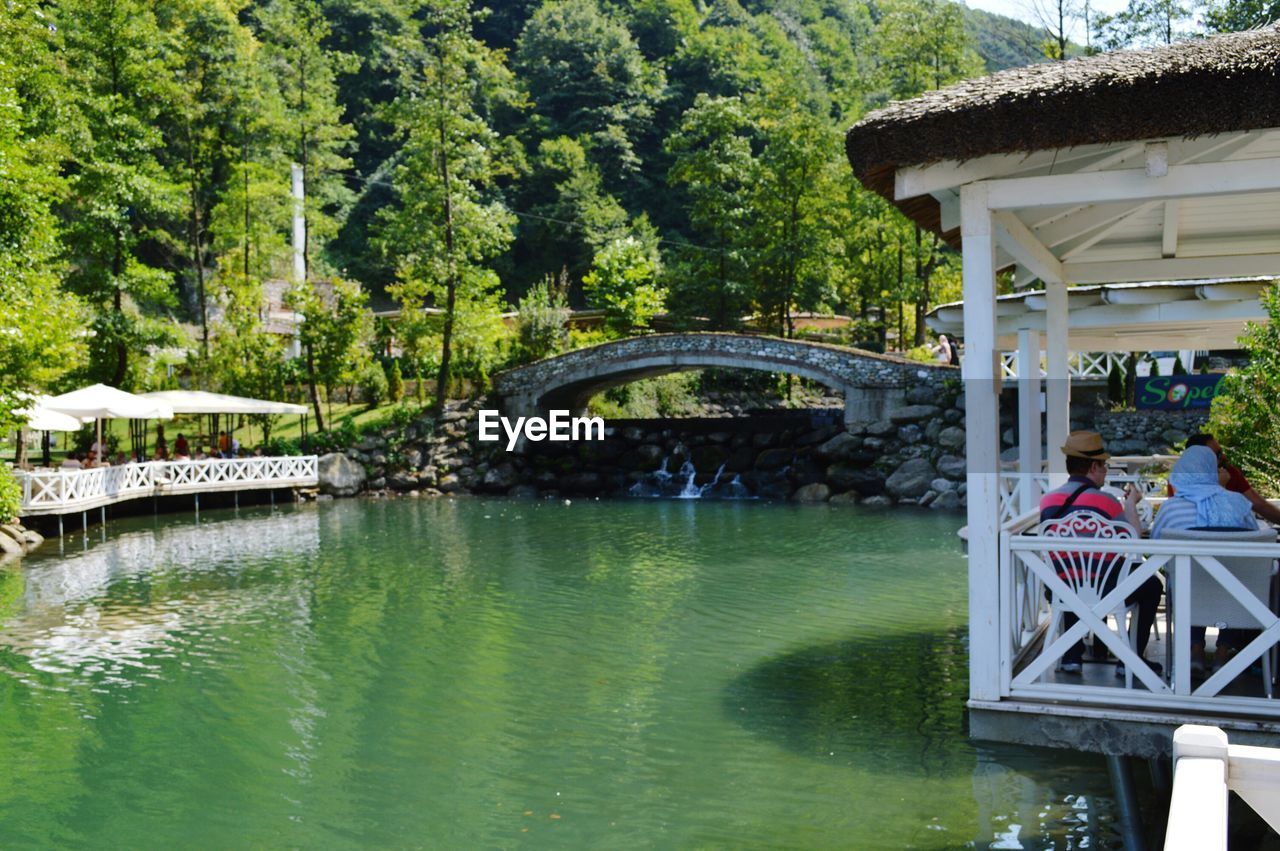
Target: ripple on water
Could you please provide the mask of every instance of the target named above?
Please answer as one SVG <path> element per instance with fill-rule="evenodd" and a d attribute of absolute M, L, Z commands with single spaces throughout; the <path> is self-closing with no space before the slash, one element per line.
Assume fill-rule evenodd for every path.
<path fill-rule="evenodd" d="M 1086 836 L 1095 848 L 1109 843 L 1112 806 L 1092 762 L 1058 753 L 976 748 L 964 737 L 964 567 L 954 545 L 954 522 L 928 513 L 896 514 L 746 503 L 515 502 L 444 499 L 340 503 L 276 512 L 207 512 L 199 525 L 182 519 L 112 523 L 109 540 L 65 559 L 42 557 L 0 580 L 0 698 L 17 711 L 0 714 L 0 759 L 13 769 L 0 782 L 0 839 L 5 844 L 178 845 L 197 835 L 210 845 L 672 847 L 727 845 L 830 847 L 1042 847 Z"/>

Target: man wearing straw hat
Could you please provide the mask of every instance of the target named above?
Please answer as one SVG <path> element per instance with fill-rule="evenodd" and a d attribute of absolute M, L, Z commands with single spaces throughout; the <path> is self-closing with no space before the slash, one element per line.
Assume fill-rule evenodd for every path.
<path fill-rule="evenodd" d="M 1136 489 L 1128 489 L 1124 505 L 1101 490 L 1106 478 L 1109 455 L 1100 434 L 1089 431 L 1073 431 L 1063 447 L 1069 479 L 1065 484 L 1046 493 L 1040 501 L 1040 522 L 1060 519 L 1081 511 L 1092 512 L 1109 521 L 1125 521 L 1137 531 L 1143 527 L 1135 509 L 1142 496 Z M 1126 599 L 1126 603 L 1138 606 L 1137 631 L 1137 653 L 1142 656 L 1148 643 L 1163 588 L 1161 581 L 1153 575 Z M 1079 642 L 1063 655 L 1059 671 L 1065 673 L 1081 673 L 1084 644 Z M 1062 629 L 1069 629 L 1078 621 L 1074 614 L 1065 612 Z M 1103 588 L 1104 595 L 1114 586 L 1118 577 L 1109 576 Z M 1117 676 L 1124 676 L 1123 664 L 1117 666 Z M 1160 665 L 1149 662 L 1152 668 L 1160 674 Z"/>

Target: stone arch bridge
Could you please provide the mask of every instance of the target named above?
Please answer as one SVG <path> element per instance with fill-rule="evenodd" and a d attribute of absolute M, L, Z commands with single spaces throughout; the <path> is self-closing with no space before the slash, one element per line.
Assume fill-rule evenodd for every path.
<path fill-rule="evenodd" d="M 842 393 L 845 400 L 844 422 L 847 428 L 856 429 L 888 417 L 889 413 L 905 403 L 907 390 L 924 385 L 941 388 L 946 379 L 959 379 L 959 369 L 948 365 L 923 363 L 841 346 L 764 336 L 731 333 L 697 332 L 637 336 L 581 349 L 495 374 L 492 382 L 506 416 L 544 415 L 552 409 L 565 409 L 579 415 L 593 396 L 613 386 L 669 373 L 712 367 L 787 373 L 813 379 Z"/>

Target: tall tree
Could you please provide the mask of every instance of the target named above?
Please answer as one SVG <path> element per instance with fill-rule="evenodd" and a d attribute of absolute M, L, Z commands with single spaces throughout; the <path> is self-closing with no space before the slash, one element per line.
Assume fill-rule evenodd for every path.
<path fill-rule="evenodd" d="M 1262 27 L 1280 20 L 1280 0 L 1211 0 L 1205 9 L 1204 20 L 1206 27 L 1213 32 L 1235 32 Z"/>
<path fill-rule="evenodd" d="M 248 120 L 246 114 L 254 103 L 252 82 L 260 82 L 244 74 L 245 61 L 255 45 L 250 31 L 239 22 L 242 0 L 176 0 L 156 7 L 161 16 L 160 24 L 166 32 L 166 62 L 173 74 L 166 120 L 166 160 L 171 174 L 184 188 L 187 209 L 186 244 L 201 335 L 202 356 L 208 356 L 209 331 L 207 277 L 210 268 L 211 211 L 227 184 L 236 155 L 234 129 Z"/>
<path fill-rule="evenodd" d="M 897 100 L 911 98 L 927 90 L 940 88 L 957 80 L 976 75 L 981 71 L 981 62 L 969 46 L 960 7 L 946 0 L 889 0 L 882 7 L 882 16 L 876 34 L 876 53 L 880 58 L 883 84 L 891 98 Z"/>
<path fill-rule="evenodd" d="M 1186 25 L 1192 18 L 1192 8 L 1189 4 L 1175 0 L 1130 0 L 1126 8 L 1112 15 L 1099 15 L 1094 24 L 1095 37 L 1100 47 L 1105 50 L 1169 44 L 1191 37 L 1195 32 Z"/>
<path fill-rule="evenodd" d="M 735 328 L 750 311 L 751 294 L 746 235 L 751 214 L 750 193 L 754 163 L 752 151 L 753 127 L 742 98 L 699 95 L 693 107 L 684 114 L 678 129 L 667 141 L 676 161 L 667 178 L 672 185 L 683 188 L 696 243 L 676 247 L 677 260 L 668 277 L 675 311 L 687 317 L 706 317 L 712 330 Z"/>
<path fill-rule="evenodd" d="M 518 101 L 513 78 L 501 57 L 472 36 L 473 15 L 466 0 L 420 0 L 406 20 L 400 39 L 400 92 L 389 113 L 405 141 L 394 176 L 399 205 L 385 213 L 382 242 L 397 261 L 398 284 L 389 289 L 404 302 L 415 305 L 431 303 L 444 310 L 435 404 L 442 407 L 450 389 L 454 337 L 459 319 L 475 315 L 477 306 L 490 303 L 498 281 L 485 267 L 511 242 L 514 220 L 496 190 L 499 180 L 514 173 L 518 160 L 515 142 L 498 137 L 489 120 L 496 105 Z"/>
<path fill-rule="evenodd" d="M 606 189 L 619 197 L 633 201 L 639 188 L 648 186 L 638 148 L 639 139 L 649 131 L 656 103 L 663 97 L 665 78 L 662 72 L 647 62 L 625 25 L 606 14 L 595 0 L 551 0 L 537 9 L 520 36 L 514 63 L 530 94 L 535 116 L 545 137 L 566 136 L 579 138 L 604 176 Z"/>
<path fill-rule="evenodd" d="M 346 155 L 355 131 L 344 119 L 337 97 L 337 76 L 343 73 L 354 73 L 359 67 L 358 57 L 325 48 L 331 29 L 318 0 L 270 0 L 257 11 L 264 59 L 277 80 L 284 105 L 284 120 L 294 136 L 288 149 L 293 161 L 302 167 L 305 202 L 303 209 L 305 236 L 303 256 L 305 276 L 310 278 L 320 249 L 338 232 L 339 215 L 353 197 L 343 174 L 352 164 Z"/>
<path fill-rule="evenodd" d="M 830 265 L 838 253 L 840 202 L 839 180 L 846 174 L 840 155 L 839 134 L 823 115 L 816 114 L 793 92 L 782 86 L 750 101 L 762 145 L 752 176 L 752 213 L 749 226 L 753 247 L 751 265 L 758 307 L 772 328 L 787 336 L 794 334 L 793 311 L 817 309 L 831 298 Z"/>
<path fill-rule="evenodd" d="M 628 231 L 628 216 L 619 201 L 604 190 L 599 169 L 590 161 L 584 148 L 577 140 L 567 137 L 541 140 L 518 197 L 528 213 L 520 223 L 518 234 L 524 243 L 516 258 L 524 280 L 531 280 L 566 271 L 573 286 L 582 279 L 596 251 L 612 240 L 625 236 Z"/>
<path fill-rule="evenodd" d="M 0 433 L 18 426 L 13 412 L 24 405 L 29 394 L 51 390 L 64 373 L 80 366 L 85 354 L 83 330 L 86 319 L 81 303 L 61 289 L 59 278 L 59 233 L 53 209 L 65 187 L 59 173 L 60 144 L 57 131 L 64 93 L 61 76 L 53 60 L 55 40 L 37 2 L 9 2 L 6 16 L 0 19 L 0 42 L 6 49 L 0 60 L 0 247 L 0 355 Z"/>
<path fill-rule="evenodd" d="M 64 0 L 56 9 L 75 115 L 69 130 L 71 144 L 64 240 L 75 267 L 68 281 L 95 309 L 90 345 L 92 376 L 118 387 L 128 382 L 131 354 L 173 339 L 173 325 L 156 320 L 154 313 L 174 306 L 171 275 L 163 266 L 164 254 L 156 250 L 181 212 L 183 193 L 159 161 L 164 142 L 159 121 L 172 93 L 169 88 L 172 77 L 162 49 L 166 37 L 158 25 L 152 4 L 134 0 Z"/>

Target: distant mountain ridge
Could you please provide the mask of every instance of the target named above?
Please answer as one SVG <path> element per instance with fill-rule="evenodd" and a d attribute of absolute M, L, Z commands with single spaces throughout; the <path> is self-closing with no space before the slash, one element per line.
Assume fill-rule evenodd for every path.
<path fill-rule="evenodd" d="M 1043 46 L 1047 36 L 1043 29 L 1009 17 L 965 6 L 960 2 L 965 11 L 965 30 L 975 51 L 983 59 L 988 73 L 1047 61 Z"/>

